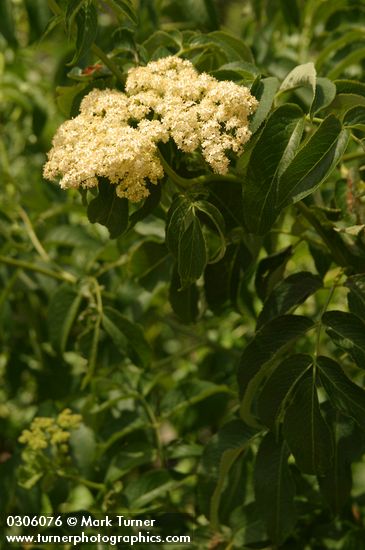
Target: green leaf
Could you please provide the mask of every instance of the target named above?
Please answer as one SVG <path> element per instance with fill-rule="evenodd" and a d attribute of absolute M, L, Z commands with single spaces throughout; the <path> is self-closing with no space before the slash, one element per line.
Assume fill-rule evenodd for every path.
<path fill-rule="evenodd" d="M 74 56 L 69 65 L 74 65 L 84 56 L 89 53 L 90 49 L 96 38 L 98 23 L 98 13 L 92 0 L 86 0 L 85 2 L 76 14 L 75 21 L 77 27 L 76 44 L 76 50 Z"/>
<path fill-rule="evenodd" d="M 16 47 L 18 42 L 15 31 L 15 26 L 12 1 L 10 0 L 2 0 L 0 3 L 0 32 L 11 46 Z"/>
<path fill-rule="evenodd" d="M 345 286 L 350 289 L 350 291 L 347 296 L 348 304 L 350 312 L 356 315 L 360 318 L 365 322 L 365 276 L 361 274 L 346 278 Z"/>
<path fill-rule="evenodd" d="M 67 5 L 67 7 L 65 15 L 65 21 L 68 32 L 70 33 L 73 22 L 77 14 L 83 5 L 87 0 L 70 0 Z"/>
<path fill-rule="evenodd" d="M 285 413 L 283 426 L 285 438 L 300 470 L 304 473 L 321 475 L 328 471 L 332 464 L 333 448 L 332 434 L 330 429 L 323 417 L 320 410 L 315 379 L 315 372 L 313 368 L 311 371 L 306 373 L 297 384 L 290 404 L 287 408 Z"/>
<path fill-rule="evenodd" d="M 207 263 L 207 254 L 205 241 L 199 219 L 194 216 L 194 217 L 186 230 L 182 234 L 179 242 L 178 257 L 177 262 L 179 274 L 181 279 L 182 287 L 189 285 L 197 280 L 201 275 Z"/>
<path fill-rule="evenodd" d="M 264 438 L 261 443 L 257 454 L 254 473 L 255 493 L 256 501 L 259 513 L 263 518 L 266 524 L 268 534 L 272 542 L 279 545 L 284 542 L 294 529 L 296 522 L 296 511 L 294 502 L 295 492 L 295 485 L 288 464 L 288 459 L 289 453 L 285 442 L 278 443 L 273 434 L 269 433 Z"/>
<path fill-rule="evenodd" d="M 125 474 L 139 466 L 154 462 L 156 452 L 148 442 L 142 441 L 136 441 L 125 445 L 122 450 L 113 456 L 111 463 L 107 470 L 105 478 L 105 483 L 113 483 L 125 475 Z"/>
<path fill-rule="evenodd" d="M 351 31 L 341 35 L 338 39 L 330 42 L 329 45 L 322 49 L 318 56 L 317 56 L 315 64 L 318 72 L 324 64 L 339 50 L 348 44 L 351 44 L 358 40 L 363 40 L 365 37 L 365 33 L 361 30 L 351 30 Z"/>
<path fill-rule="evenodd" d="M 298 382 L 312 364 L 312 359 L 309 355 L 297 354 L 289 357 L 279 364 L 265 383 L 260 393 L 258 400 L 258 409 L 259 417 L 268 427 L 273 428 L 280 421 L 286 406 L 289 404 L 290 397 Z"/>
<path fill-rule="evenodd" d="M 134 250 L 131 256 L 129 266 L 130 272 L 133 277 L 137 279 L 138 283 L 147 290 L 152 291 L 160 282 L 168 280 L 170 273 L 171 257 L 164 243 L 151 240 L 145 240 Z"/>
<path fill-rule="evenodd" d="M 300 11 L 298 5 L 297 0 L 280 0 L 280 6 L 285 18 L 289 25 L 293 25 L 298 28 L 300 24 Z"/>
<path fill-rule="evenodd" d="M 230 392 L 229 388 L 224 385 L 220 385 L 204 380 L 193 380 L 181 383 L 177 386 L 165 393 L 161 401 L 161 407 L 162 415 L 165 419 L 176 413 L 192 406 L 210 397 L 221 393 L 225 394 Z"/>
<path fill-rule="evenodd" d="M 340 94 L 347 94 L 364 98 L 365 100 L 365 83 L 355 80 L 341 79 L 339 80 L 335 80 L 334 83 L 336 85 L 337 93 Z"/>
<path fill-rule="evenodd" d="M 195 213 L 195 208 L 194 203 L 182 195 L 178 195 L 173 202 L 169 211 L 168 216 L 166 230 L 166 243 L 169 249 L 177 261 L 177 267 L 181 282 L 183 288 L 196 281 L 202 274 L 207 262 L 207 254 L 205 241 L 200 222 Z"/>
<path fill-rule="evenodd" d="M 299 144 L 303 128 L 303 115 L 299 106 L 286 104 L 276 109 L 269 118 L 252 152 L 247 170 L 247 177 L 243 187 L 243 196 L 244 218 L 248 230 L 253 233 L 263 234 L 269 230 L 277 216 L 275 205 L 277 178 L 278 171 L 282 171 L 290 161 Z"/>
<path fill-rule="evenodd" d="M 190 45 L 205 44 L 209 45 L 209 43 L 213 44 L 218 47 L 225 55 L 228 62 L 239 61 L 241 60 L 250 63 L 254 63 L 254 61 L 250 48 L 241 40 L 223 31 L 215 31 L 205 34 L 201 34 L 194 36 L 190 42 Z"/>
<path fill-rule="evenodd" d="M 360 63 L 365 57 L 365 48 L 363 47 L 355 50 L 350 53 L 343 58 L 328 72 L 327 77 L 333 80 L 336 79 L 350 67 L 353 65 L 361 65 Z"/>
<path fill-rule="evenodd" d="M 316 79 L 316 86 L 315 95 L 311 107 L 310 112 L 311 116 L 313 116 L 320 111 L 331 104 L 334 99 L 336 95 L 336 85 L 330 80 L 326 78 L 320 77 Z"/>
<path fill-rule="evenodd" d="M 127 354 L 130 358 L 137 366 L 144 367 L 149 365 L 151 358 L 151 350 L 149 345 L 145 339 L 142 327 L 130 321 L 119 313 L 118 311 L 110 307 L 105 307 L 103 312 L 102 323 L 103 327 L 111 338 L 118 349 L 123 355 Z"/>
<path fill-rule="evenodd" d="M 165 496 L 167 492 L 172 490 L 178 483 L 178 481 L 172 478 L 170 474 L 167 470 L 152 470 L 136 478 L 129 481 L 123 492 L 124 496 L 127 498 L 129 510 L 137 511 L 144 508 L 148 503 L 157 502 L 160 498 Z"/>
<path fill-rule="evenodd" d="M 341 129 L 341 122 L 331 114 L 322 123 L 313 135 L 303 145 L 282 175 L 278 183 L 276 198 L 276 207 L 280 210 L 286 206 L 293 202 L 297 202 L 311 193 L 327 178 L 341 158 L 347 146 L 348 140 L 348 132 Z"/>
<path fill-rule="evenodd" d="M 351 354 L 360 367 L 365 369 L 365 323 L 358 317 L 352 313 L 340 311 L 329 311 L 323 315 L 322 320 L 325 325 L 330 328 L 329 335 L 333 338 L 334 342 Z"/>
<path fill-rule="evenodd" d="M 128 231 L 134 227 L 138 222 L 144 220 L 147 216 L 153 212 L 158 205 L 160 201 L 161 197 L 161 186 L 152 186 L 150 193 L 144 201 L 142 206 L 133 212 L 130 216 L 129 220 Z"/>
<path fill-rule="evenodd" d="M 242 452 L 243 448 L 239 448 L 237 449 L 231 449 L 224 451 L 220 461 L 219 470 L 218 481 L 215 489 L 212 496 L 210 506 L 210 521 L 213 529 L 218 529 L 219 525 L 219 507 L 221 500 L 222 494 L 224 490 L 226 480 L 229 472 L 232 466 L 236 460 Z"/>
<path fill-rule="evenodd" d="M 334 407 L 340 410 L 342 413 L 351 417 L 359 424 L 360 428 L 365 429 L 365 391 L 350 380 L 344 373 L 339 364 L 335 361 L 325 356 L 318 357 L 319 373 L 320 379 L 327 394 Z"/>
<path fill-rule="evenodd" d="M 297 306 L 302 303 L 312 294 L 322 287 L 322 282 L 319 276 L 313 275 L 312 273 L 303 271 L 298 273 L 293 274 L 282 280 L 273 290 L 265 302 L 262 310 L 258 318 L 257 325 L 258 328 L 274 318 L 290 311 Z"/>
<path fill-rule="evenodd" d="M 240 273 L 243 267 L 241 245 L 229 245 L 223 258 L 218 262 L 207 266 L 204 273 L 204 282 L 205 294 L 208 305 L 214 312 L 218 312 L 230 305 L 235 305 L 237 301 L 237 295 L 240 279 Z"/>
<path fill-rule="evenodd" d="M 73 457 L 74 457 L 77 467 L 81 474 L 86 478 L 91 475 L 93 466 L 96 458 L 96 451 L 97 447 L 95 433 L 92 429 L 82 424 L 78 429 L 71 431 L 70 443 Z"/>
<path fill-rule="evenodd" d="M 313 326 L 313 322 L 306 317 L 291 315 L 283 315 L 272 320 L 259 331 L 245 349 L 240 361 L 237 374 L 240 392 L 242 399 L 240 413 L 243 420 L 250 425 L 258 425 L 252 412 L 252 404 L 256 396 L 258 388 L 271 365 L 271 361 L 276 358 L 280 351 L 288 344 L 301 336 Z"/>
<path fill-rule="evenodd" d="M 335 515 L 340 514 L 345 505 L 348 503 L 351 494 L 352 484 L 351 459 L 349 449 L 354 442 L 355 435 L 354 428 L 352 421 L 343 417 L 337 412 L 333 423 L 334 427 L 334 454 L 332 466 L 324 475 L 319 477 L 318 480 L 321 493 Z"/>
<path fill-rule="evenodd" d="M 156 59 L 155 52 L 157 51 L 162 47 L 168 50 L 171 50 L 171 53 L 175 53 L 181 48 L 181 43 L 177 40 L 175 35 L 166 32 L 161 30 L 158 30 L 151 35 L 147 40 L 143 42 L 143 46 L 146 50 L 150 58 Z"/>
<path fill-rule="evenodd" d="M 65 351 L 70 332 L 74 323 L 81 303 L 82 297 L 81 293 L 76 291 L 68 285 L 64 284 L 58 288 L 52 296 L 49 304 L 48 315 L 48 323 L 50 340 L 54 348 L 62 353 Z"/>
<path fill-rule="evenodd" d="M 274 288 L 282 279 L 287 263 L 293 255 L 293 251 L 292 246 L 289 246 L 284 249 L 279 251 L 264 258 L 260 261 L 257 270 L 255 280 L 255 288 L 258 296 L 263 302 Z"/>
<path fill-rule="evenodd" d="M 107 227 L 110 234 L 110 238 L 116 238 L 122 234 L 127 229 L 128 223 L 128 200 L 124 198 L 119 198 L 116 194 L 114 186 L 105 180 L 99 180 L 99 195 L 91 201 L 88 206 L 87 213 L 90 222 L 95 223 L 99 223 Z"/>
<path fill-rule="evenodd" d="M 199 315 L 199 291 L 195 283 L 189 285 L 182 288 L 181 281 L 176 269 L 174 269 L 169 290 L 169 298 L 171 306 L 176 315 L 185 323 L 191 323 L 196 321 Z"/>
<path fill-rule="evenodd" d="M 225 225 L 228 231 L 233 228 L 242 226 L 243 220 L 242 190 L 242 186 L 240 182 L 232 181 L 226 181 L 223 186 L 221 181 L 214 181 L 209 184 L 209 201 L 219 210 L 225 221 Z"/>
<path fill-rule="evenodd" d="M 126 17 L 134 24 L 136 25 L 138 21 L 136 10 L 131 0 L 109 0 L 109 3 L 112 7 L 118 16 L 119 15 L 123 19 Z"/>
<path fill-rule="evenodd" d="M 275 77 L 268 77 L 261 80 L 260 81 L 257 89 L 251 91 L 259 101 L 258 107 L 256 111 L 252 117 L 249 126 L 253 135 L 257 131 L 266 118 L 271 109 L 274 99 L 274 98 L 279 86 L 279 80 Z"/>
<path fill-rule="evenodd" d="M 286 77 L 282 83 L 280 87 L 280 92 L 282 92 L 304 86 L 311 88 L 312 92 L 312 97 L 310 103 L 311 106 L 316 92 L 316 81 L 317 75 L 315 67 L 313 63 L 309 61 L 309 63 L 302 64 L 295 67 Z"/>
<path fill-rule="evenodd" d="M 359 128 L 365 131 L 365 106 L 357 106 L 347 111 L 344 117 L 343 124 L 346 127 L 351 127 Z"/>
<path fill-rule="evenodd" d="M 219 237 L 220 241 L 220 245 L 217 253 L 213 257 L 209 259 L 209 263 L 215 263 L 223 258 L 226 250 L 225 231 L 225 224 L 224 219 L 222 215 L 218 209 L 212 204 L 207 201 L 201 200 L 194 202 L 194 208 L 205 215 L 211 223 L 208 225 L 212 225 L 215 229 Z"/>

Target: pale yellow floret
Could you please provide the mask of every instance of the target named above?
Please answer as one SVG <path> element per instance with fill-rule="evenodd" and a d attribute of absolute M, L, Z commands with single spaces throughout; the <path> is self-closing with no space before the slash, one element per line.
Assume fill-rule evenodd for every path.
<path fill-rule="evenodd" d="M 190 61 L 170 56 L 150 63 L 145 67 L 133 68 L 129 71 L 124 93 L 114 90 L 103 90 L 95 89 L 82 100 L 79 115 L 61 125 L 56 134 L 44 170 L 45 179 L 55 179 L 60 176 L 60 184 L 62 188 L 98 186 L 98 177 L 105 177 L 116 186 L 117 195 L 136 203 L 149 195 L 148 183 L 156 184 L 165 175 L 158 155 L 157 144 L 172 139 L 181 151 L 188 153 L 199 150 L 214 172 L 224 174 L 229 170 L 228 150 L 240 155 L 251 134 L 248 125 L 248 118 L 256 110 L 258 103 L 247 88 L 228 81 L 221 82 L 205 73 L 199 74 Z"/>

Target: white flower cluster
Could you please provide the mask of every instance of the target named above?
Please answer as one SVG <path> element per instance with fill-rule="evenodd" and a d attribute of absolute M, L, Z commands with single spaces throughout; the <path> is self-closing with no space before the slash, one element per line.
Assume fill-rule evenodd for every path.
<path fill-rule="evenodd" d="M 148 196 L 147 182 L 155 183 L 165 174 L 158 155 L 157 142 L 167 142 L 171 137 L 183 152 L 193 152 L 199 148 L 204 158 L 216 173 L 223 174 L 228 171 L 229 161 L 226 153 L 229 149 L 239 154 L 251 135 L 248 126 L 248 117 L 256 110 L 258 103 L 248 89 L 227 81 L 218 81 L 205 73 L 199 74 L 190 61 L 170 56 L 129 71 L 125 89 L 125 93 L 110 89 L 104 90 L 95 89 L 83 99 L 78 116 L 62 124 L 55 135 L 44 171 L 45 179 L 54 179 L 62 175 L 61 188 L 97 186 L 97 176 L 108 178 L 116 187 L 117 195 L 136 202 Z"/>

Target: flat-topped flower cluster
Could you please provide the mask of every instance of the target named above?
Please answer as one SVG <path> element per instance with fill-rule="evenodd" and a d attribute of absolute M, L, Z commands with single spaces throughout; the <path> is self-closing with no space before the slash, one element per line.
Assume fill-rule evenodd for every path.
<path fill-rule="evenodd" d="M 95 89 L 82 100 L 79 115 L 61 125 L 56 134 L 44 170 L 45 179 L 55 179 L 61 175 L 60 184 L 62 188 L 93 187 L 98 184 L 98 176 L 107 178 L 115 185 L 118 196 L 137 202 L 149 195 L 148 182 L 155 184 L 163 177 L 164 171 L 158 153 L 157 144 L 172 139 L 181 151 L 188 153 L 198 150 L 215 173 L 225 174 L 229 166 L 227 151 L 242 153 L 244 144 L 250 139 L 251 133 L 248 127 L 248 117 L 256 110 L 258 103 L 247 88 L 228 81 L 219 81 L 205 73 L 199 74 L 190 61 L 171 56 L 149 63 L 146 67 L 130 68 L 124 92 L 109 89 L 103 90 Z"/>

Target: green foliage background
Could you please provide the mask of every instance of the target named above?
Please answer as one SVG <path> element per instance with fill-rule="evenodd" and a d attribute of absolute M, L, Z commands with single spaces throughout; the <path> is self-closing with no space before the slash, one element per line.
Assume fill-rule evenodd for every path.
<path fill-rule="evenodd" d="M 86 510 L 96 513 L 157 514 L 162 512 L 189 513 L 193 519 L 181 527 L 187 533 L 194 523 L 194 548 L 237 548 L 364 549 L 365 478 L 364 441 L 365 298 L 364 177 L 365 85 L 362 81 L 365 55 L 364 4 L 359 0 L 231 0 L 2 0 L 0 7 L 0 343 L 0 507 L 2 519 L 8 514 L 55 514 Z M 241 158 L 233 159 L 230 177 L 210 175 L 200 159 L 184 157 L 169 144 L 162 149 L 168 176 L 143 205 L 133 206 L 115 196 L 112 186 L 100 181 L 98 193 L 65 192 L 42 179 L 42 168 L 55 131 L 65 118 L 76 116 L 82 97 L 95 87 L 122 87 L 129 67 L 172 54 L 191 60 L 199 70 L 249 86 L 261 105 L 251 121 L 253 136 Z M 72 432 L 67 454 L 55 444 L 26 458 L 18 438 L 35 417 L 55 417 L 66 408 L 82 415 L 82 425 Z"/>

